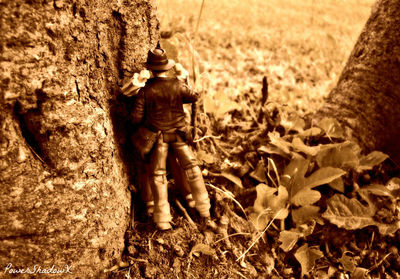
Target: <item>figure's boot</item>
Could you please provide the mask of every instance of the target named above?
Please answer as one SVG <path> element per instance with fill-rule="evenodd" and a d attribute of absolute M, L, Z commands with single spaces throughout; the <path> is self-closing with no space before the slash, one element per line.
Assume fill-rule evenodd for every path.
<path fill-rule="evenodd" d="M 154 197 L 154 208 L 153 219 L 158 229 L 163 230 L 167 230 L 172 228 L 170 223 L 172 219 L 170 211 L 170 206 L 168 202 L 168 192 L 166 174 L 159 175 L 154 175 L 151 180 L 151 184 Z"/>
<path fill-rule="evenodd" d="M 195 208 L 195 201 L 194 201 L 191 193 L 191 189 L 184 171 L 177 161 L 176 156 L 173 150 L 171 150 L 168 155 L 168 162 L 169 168 L 175 181 L 175 184 L 177 187 L 181 192 L 182 193 L 189 208 Z"/>
<path fill-rule="evenodd" d="M 195 201 L 195 206 L 201 217 L 210 217 L 210 200 L 204 182 L 200 168 L 197 166 L 193 167 L 186 170 L 186 174 L 191 188 L 193 200 Z"/>

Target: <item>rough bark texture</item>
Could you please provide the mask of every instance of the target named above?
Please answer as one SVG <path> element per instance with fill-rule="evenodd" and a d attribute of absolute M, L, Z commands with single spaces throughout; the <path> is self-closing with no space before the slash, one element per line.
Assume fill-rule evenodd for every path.
<path fill-rule="evenodd" d="M 340 77 L 337 86 L 330 94 L 324 106 L 317 115 L 322 116 L 333 116 L 343 123 L 352 137 L 356 139 L 365 150 L 382 150 L 391 156 L 396 162 L 400 163 L 400 82 L 400 0 L 379 0 L 373 8 L 372 13 L 363 30 Z"/>
<path fill-rule="evenodd" d="M 0 48 L 1 52 L 0 170 L 0 266 L 2 274 L 7 263 L 12 263 L 13 268 L 31 268 L 38 264 L 43 268 L 64 268 L 66 264 L 71 265 L 72 275 L 62 274 L 62 278 L 99 278 L 104 276 L 102 270 L 111 265 L 111 259 L 120 258 L 124 246 L 123 237 L 128 224 L 130 205 L 128 186 L 130 180 L 128 168 L 123 160 L 124 146 L 124 122 L 120 122 L 122 107 L 119 96 L 119 85 L 125 74 L 141 68 L 147 54 L 147 50 L 157 42 L 157 21 L 153 12 L 152 2 L 143 0 L 118 1 L 92 0 L 56 0 L 52 1 L 40 0 L 4 1 L 0 4 L 1 22 Z"/>

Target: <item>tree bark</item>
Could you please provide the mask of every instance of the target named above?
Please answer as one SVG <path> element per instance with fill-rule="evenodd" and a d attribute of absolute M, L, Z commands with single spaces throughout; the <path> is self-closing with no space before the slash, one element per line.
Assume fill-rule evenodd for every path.
<path fill-rule="evenodd" d="M 393 160 L 400 164 L 400 43 L 400 0 L 379 0 L 373 7 L 371 15 L 364 28 L 352 52 L 335 88 L 330 94 L 321 110 L 315 116 L 317 120 L 326 115 L 334 117 L 342 123 L 350 136 L 357 140 L 365 151 L 380 150 L 390 155 Z"/>
<path fill-rule="evenodd" d="M 103 269 L 113 264 L 112 259 L 120 258 L 124 245 L 123 237 L 128 225 L 130 208 L 130 195 L 128 189 L 130 178 L 129 168 L 124 161 L 124 147 L 126 122 L 123 121 L 124 107 L 119 97 L 119 86 L 125 74 L 141 69 L 149 48 L 155 46 L 158 39 L 158 23 L 155 17 L 152 1 L 140 0 L 121 1 L 91 0 L 18 0 L 1 2 L 0 6 L 1 22 L 0 47 L 1 51 L 0 172 L 0 263 L 1 273 L 11 263 L 13 269 L 34 269 L 34 265 L 41 266 L 41 270 L 52 268 L 62 269 L 69 264 L 72 274 L 63 274 L 62 278 L 104 278 Z"/>

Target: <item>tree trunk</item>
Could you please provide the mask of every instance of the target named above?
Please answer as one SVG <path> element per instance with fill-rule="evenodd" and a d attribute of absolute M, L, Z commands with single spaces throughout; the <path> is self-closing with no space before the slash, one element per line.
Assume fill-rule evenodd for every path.
<path fill-rule="evenodd" d="M 1 273 L 10 263 L 12 269 L 27 269 L 33 271 L 34 267 L 64 269 L 69 265 L 72 274 L 63 274 L 62 278 L 99 278 L 104 276 L 102 270 L 113 264 L 112 259 L 120 258 L 124 245 L 123 237 L 128 225 L 130 208 L 130 195 L 128 189 L 130 181 L 129 167 L 124 162 L 124 147 L 125 137 L 124 106 L 117 97 L 121 81 L 125 74 L 141 69 L 149 48 L 155 45 L 158 39 L 157 23 L 151 1 L 141 0 L 120 1 L 92 0 L 18 0 L 1 2 L 0 6 L 2 18 L 0 41 L 1 56 L 0 167 L 0 263 Z"/>
<path fill-rule="evenodd" d="M 361 34 L 339 79 L 337 86 L 330 94 L 323 108 L 316 114 L 316 118 L 323 116 L 331 116 L 337 118 L 344 126 L 351 137 L 355 138 L 366 151 L 381 150 L 390 155 L 393 160 L 400 163 L 400 52 L 400 0 L 379 0 L 373 8 L 372 13 Z"/>

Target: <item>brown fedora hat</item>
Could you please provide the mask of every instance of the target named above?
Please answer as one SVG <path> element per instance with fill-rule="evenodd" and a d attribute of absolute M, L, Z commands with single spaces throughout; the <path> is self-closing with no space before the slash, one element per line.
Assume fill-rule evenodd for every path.
<path fill-rule="evenodd" d="M 168 59 L 165 50 L 161 48 L 159 43 L 158 43 L 155 49 L 149 50 L 147 60 L 145 64 L 145 67 L 151 70 L 162 71 L 166 71 L 172 68 L 175 64 L 174 60 Z"/>

